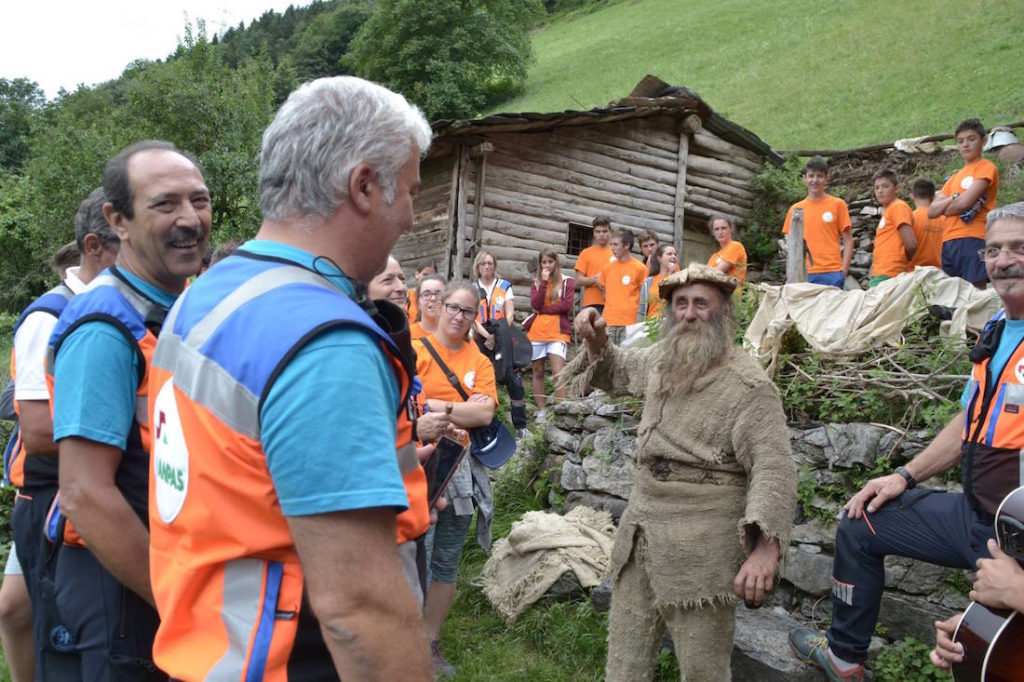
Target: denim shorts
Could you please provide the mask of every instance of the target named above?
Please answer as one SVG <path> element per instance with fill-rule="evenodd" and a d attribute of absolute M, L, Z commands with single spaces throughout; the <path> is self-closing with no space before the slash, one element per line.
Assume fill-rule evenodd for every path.
<path fill-rule="evenodd" d="M 808 274 L 808 282 L 821 285 L 832 286 L 842 289 L 845 289 L 845 277 L 841 271 L 834 272 L 812 273 Z"/>
<path fill-rule="evenodd" d="M 450 505 L 443 511 L 438 513 L 438 522 L 431 528 L 426 537 L 426 545 L 429 564 L 429 580 L 435 580 L 440 583 L 452 584 L 456 582 L 463 551 L 463 547 L 473 518 L 472 514 L 457 516 L 454 511 L 454 505 Z"/>
<path fill-rule="evenodd" d="M 985 240 L 971 237 L 965 237 L 944 242 L 941 249 L 942 269 L 947 275 L 964 279 L 970 283 L 988 282 L 988 275 L 984 264 L 978 257 L 978 251 L 985 247 Z"/>

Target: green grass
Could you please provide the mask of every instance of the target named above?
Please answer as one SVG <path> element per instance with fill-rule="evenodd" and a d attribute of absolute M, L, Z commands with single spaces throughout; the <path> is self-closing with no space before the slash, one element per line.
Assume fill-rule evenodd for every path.
<path fill-rule="evenodd" d="M 951 132 L 957 121 L 977 115 L 987 126 L 1024 119 L 1024 71 L 1015 67 L 1024 61 L 1024 16 L 1016 3 L 1003 0 L 923 0 L 909 4 L 882 0 L 617 0 L 598 10 L 562 16 L 534 33 L 533 45 L 537 61 L 530 70 L 524 94 L 500 104 L 494 111 L 555 111 L 598 106 L 625 96 L 646 73 L 697 91 L 716 111 L 747 127 L 777 149 L 841 149 L 919 135 Z"/>

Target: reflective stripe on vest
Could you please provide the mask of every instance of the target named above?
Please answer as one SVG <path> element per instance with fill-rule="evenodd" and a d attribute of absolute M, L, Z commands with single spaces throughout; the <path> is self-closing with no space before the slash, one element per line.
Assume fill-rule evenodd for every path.
<path fill-rule="evenodd" d="M 275 606 L 277 602 L 283 573 L 283 565 L 279 562 L 267 562 L 257 559 L 239 559 L 227 563 L 224 569 L 222 621 L 228 637 L 228 647 L 222 658 L 210 669 L 205 678 L 211 682 L 238 678 L 237 671 L 246 669 L 244 680 L 262 680 L 270 645 L 275 616 Z M 253 649 L 250 654 L 250 641 Z"/>

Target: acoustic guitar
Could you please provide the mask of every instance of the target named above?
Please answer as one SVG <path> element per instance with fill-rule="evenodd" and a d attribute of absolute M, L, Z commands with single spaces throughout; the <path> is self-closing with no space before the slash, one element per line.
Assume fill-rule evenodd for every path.
<path fill-rule="evenodd" d="M 991 608 L 972 601 L 954 633 L 953 639 L 964 647 L 964 660 L 952 665 L 952 677 L 957 682 L 1024 682 L 1024 615 L 1011 610 Z M 1000 548 L 1024 567 L 1024 485 L 1009 494 L 1000 505 L 995 520 L 996 537 Z"/>

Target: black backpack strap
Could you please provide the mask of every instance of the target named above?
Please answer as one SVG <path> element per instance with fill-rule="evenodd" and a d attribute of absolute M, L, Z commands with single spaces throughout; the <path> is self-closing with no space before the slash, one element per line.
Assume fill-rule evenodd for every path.
<path fill-rule="evenodd" d="M 441 359 L 436 351 L 425 336 L 421 341 L 434 360 L 442 370 L 451 384 L 458 392 L 464 401 L 469 401 L 469 396 L 463 388 L 460 381 L 454 373 Z"/>

